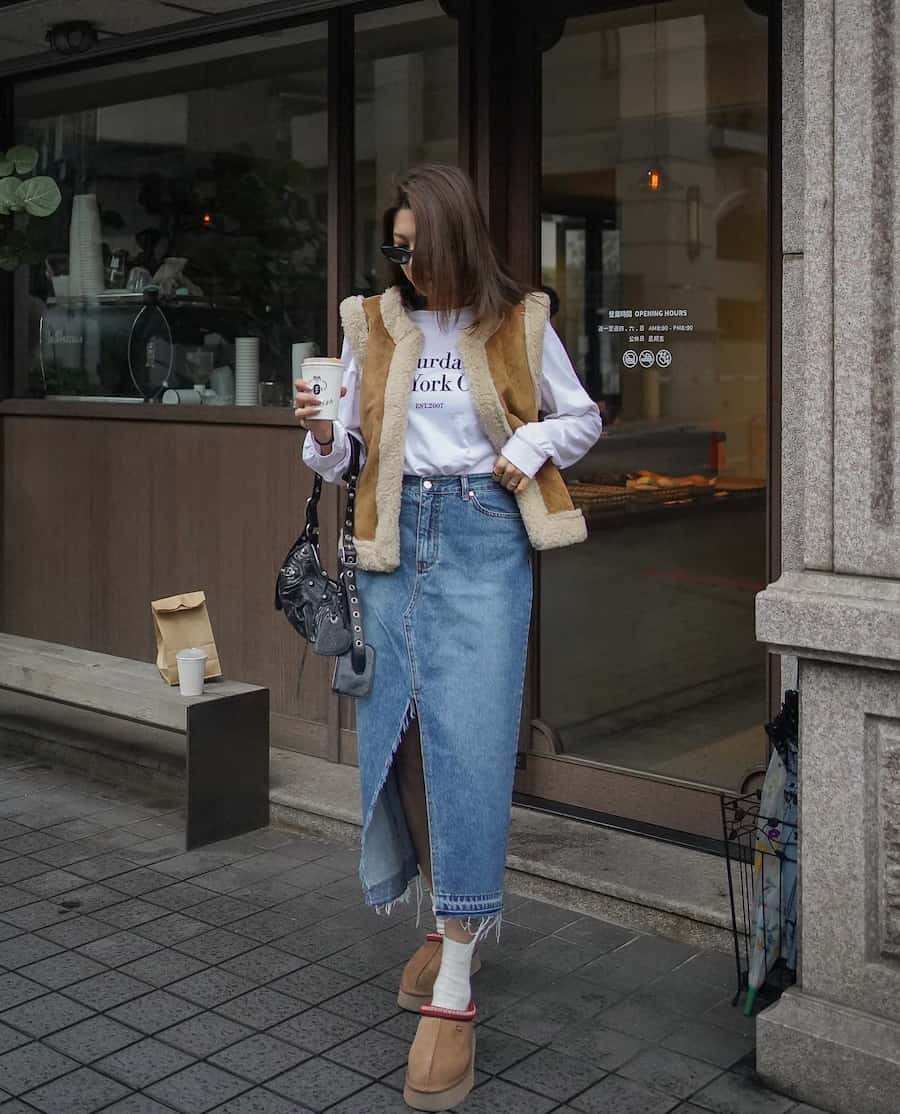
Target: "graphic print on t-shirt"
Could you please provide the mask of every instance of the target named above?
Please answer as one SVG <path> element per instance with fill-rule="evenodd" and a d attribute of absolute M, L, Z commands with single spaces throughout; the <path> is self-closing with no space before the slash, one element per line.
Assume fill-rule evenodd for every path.
<path fill-rule="evenodd" d="M 440 356 L 423 356 L 419 358 L 412 388 L 415 410 L 443 409 L 448 395 L 470 391 L 462 360 L 456 352 L 448 351 Z"/>
<path fill-rule="evenodd" d="M 406 460 L 420 462 L 407 470 L 424 474 L 490 473 L 496 456 L 483 430 L 474 405 L 470 382 L 457 344 L 460 334 L 473 320 L 472 312 L 466 309 L 446 328 L 442 328 L 436 312 L 414 311 L 409 315 L 422 332 L 423 343 L 408 398 L 406 445 Z"/>

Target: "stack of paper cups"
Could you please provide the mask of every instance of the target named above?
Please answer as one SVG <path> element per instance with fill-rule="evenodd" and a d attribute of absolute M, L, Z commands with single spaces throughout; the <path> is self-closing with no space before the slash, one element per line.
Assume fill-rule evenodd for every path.
<path fill-rule="evenodd" d="M 313 342 L 292 343 L 292 373 L 288 401 L 290 405 L 294 405 L 296 386 L 296 381 L 303 378 L 302 368 L 303 360 L 314 356 L 318 346 Z"/>
<path fill-rule="evenodd" d="M 236 354 L 235 369 L 235 405 L 258 405 L 259 377 L 259 337 L 237 337 L 235 341 Z"/>
<path fill-rule="evenodd" d="M 69 295 L 76 297 L 95 297 L 104 290 L 101 226 L 96 194 L 84 194 L 74 196 L 70 224 Z"/>
<path fill-rule="evenodd" d="M 311 358 L 316 354 L 317 346 L 314 342 L 302 342 L 292 344 L 292 374 L 294 380 L 302 377 L 302 366 L 304 359 Z"/>

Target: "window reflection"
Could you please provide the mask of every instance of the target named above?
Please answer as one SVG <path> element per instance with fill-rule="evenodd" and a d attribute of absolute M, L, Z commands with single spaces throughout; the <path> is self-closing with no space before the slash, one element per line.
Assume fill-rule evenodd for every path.
<path fill-rule="evenodd" d="M 767 318 L 767 24 L 740 0 L 674 1 L 569 19 L 561 41 L 544 56 L 542 281 L 557 291 L 561 304 L 555 323 L 587 388 L 605 413 L 606 436 L 567 477 L 574 498 L 590 519 L 590 541 L 575 552 L 545 555 L 542 577 L 541 717 L 555 728 L 566 752 L 625 767 L 734 788 L 764 753 L 765 682 L 763 650 L 753 638 L 753 596 L 765 582 Z M 585 597 L 593 602 L 590 641 L 574 646 L 567 632 L 585 627 L 576 611 Z"/>
<path fill-rule="evenodd" d="M 183 400 L 222 403 L 287 402 L 292 343 L 325 348 L 325 309 L 327 137 L 326 27 L 321 24 L 23 85 L 17 92 L 17 140 L 38 150 L 41 170 L 59 181 L 64 203 L 48 224 L 46 265 L 31 266 L 27 284 L 17 294 L 16 394 L 167 399 L 166 387 L 183 393 Z M 153 288 L 159 288 L 158 304 L 151 304 Z"/>

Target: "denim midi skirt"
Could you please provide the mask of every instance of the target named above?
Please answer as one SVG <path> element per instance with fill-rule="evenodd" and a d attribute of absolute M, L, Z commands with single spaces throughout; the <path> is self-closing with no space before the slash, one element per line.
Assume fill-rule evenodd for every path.
<path fill-rule="evenodd" d="M 403 731 L 414 715 L 419 722 L 431 845 L 434 910 L 438 915 L 480 919 L 483 928 L 500 914 L 532 597 L 531 548 L 514 497 L 489 475 L 404 477 L 400 513 L 400 567 L 391 573 L 358 572 L 366 638 L 377 654 L 371 693 L 356 704 L 363 829 L 360 876 L 367 903 L 385 910 L 404 896 L 419 872 L 393 771 L 393 760 Z"/>

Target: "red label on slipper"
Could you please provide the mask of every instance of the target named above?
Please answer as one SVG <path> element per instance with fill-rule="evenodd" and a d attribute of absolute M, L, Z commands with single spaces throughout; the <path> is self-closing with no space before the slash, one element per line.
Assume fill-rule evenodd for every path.
<path fill-rule="evenodd" d="M 433 1005 L 430 1001 L 420 1007 L 420 1012 L 422 1015 L 454 1021 L 473 1021 L 476 1015 L 476 1007 L 473 999 L 470 1004 L 467 1010 L 454 1010 Z"/>

